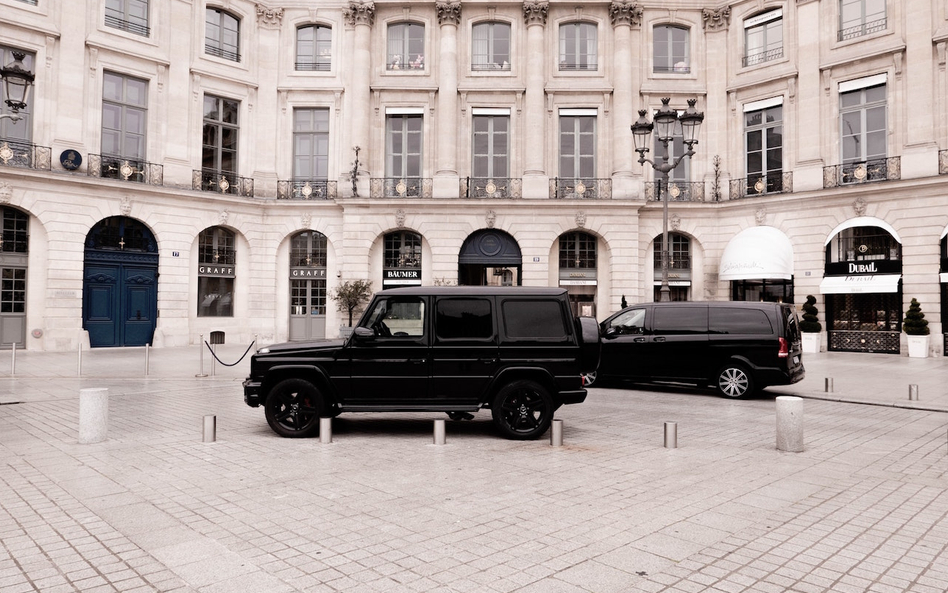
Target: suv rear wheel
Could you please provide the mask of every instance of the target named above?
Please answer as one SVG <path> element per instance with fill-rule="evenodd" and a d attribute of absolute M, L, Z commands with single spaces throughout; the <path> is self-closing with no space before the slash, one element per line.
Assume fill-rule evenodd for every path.
<path fill-rule="evenodd" d="M 492 406 L 492 415 L 494 423 L 502 435 L 506 438 L 517 440 L 528 440 L 538 438 L 547 431 L 551 423 L 554 410 L 551 398 L 546 389 L 534 381 L 518 380 L 503 387 L 497 395 Z"/>
<path fill-rule="evenodd" d="M 754 389 L 754 383 L 752 377 L 745 367 L 735 363 L 733 364 L 728 364 L 719 371 L 716 383 L 717 388 L 720 394 L 726 397 L 733 398 L 742 398 L 753 393 Z"/>
<path fill-rule="evenodd" d="M 287 379 L 275 385 L 269 393 L 264 406 L 266 418 L 272 429 L 282 437 L 295 438 L 303 438 L 316 435 L 319 430 L 319 420 L 323 406 L 322 396 L 314 385 L 306 380 L 298 379 Z"/>

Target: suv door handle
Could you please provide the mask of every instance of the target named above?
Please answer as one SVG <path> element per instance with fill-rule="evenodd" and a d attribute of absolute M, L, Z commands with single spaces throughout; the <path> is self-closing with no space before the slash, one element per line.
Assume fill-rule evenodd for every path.
<path fill-rule="evenodd" d="M 665 342 L 666 340 L 666 338 L 662 336 L 656 336 L 653 341 L 656 342 Z"/>
<path fill-rule="evenodd" d="M 642 343 L 646 342 L 646 339 L 643 337 L 637 337 L 633 339 L 633 342 L 638 343 Z"/>
<path fill-rule="evenodd" d="M 492 364 L 496 362 L 497 360 L 492 358 L 490 359 L 484 358 L 480 358 L 479 360 L 478 358 L 478 362 L 485 364 Z"/>
<path fill-rule="evenodd" d="M 426 362 L 426 359 L 422 358 L 423 359 L 408 359 L 407 362 L 410 363 L 417 364 L 421 364 Z"/>

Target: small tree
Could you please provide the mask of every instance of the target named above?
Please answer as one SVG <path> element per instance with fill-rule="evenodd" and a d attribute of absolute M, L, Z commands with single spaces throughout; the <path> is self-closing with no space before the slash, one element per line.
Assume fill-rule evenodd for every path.
<path fill-rule="evenodd" d="M 909 308 L 905 315 L 903 322 L 903 329 L 907 335 L 929 335 L 930 329 L 919 304 L 916 298 L 912 298 Z"/>
<path fill-rule="evenodd" d="M 805 302 L 802 307 L 804 312 L 800 324 L 800 331 L 810 333 L 817 333 L 821 331 L 822 327 L 818 319 L 818 309 L 815 305 L 817 299 L 812 295 L 808 295 Z"/>
<path fill-rule="evenodd" d="M 371 281 L 367 280 L 348 280 L 336 286 L 329 297 L 337 302 L 337 312 L 348 312 L 348 324 L 350 328 L 353 323 L 353 312 L 358 308 L 366 303 L 372 297 Z"/>

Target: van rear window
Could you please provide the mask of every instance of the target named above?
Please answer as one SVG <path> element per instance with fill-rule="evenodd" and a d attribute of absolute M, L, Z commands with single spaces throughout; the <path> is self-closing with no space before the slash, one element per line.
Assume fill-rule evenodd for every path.
<path fill-rule="evenodd" d="M 506 336 L 515 339 L 565 339 L 568 334 L 562 308 L 558 301 L 544 300 L 507 300 L 502 303 Z"/>
<path fill-rule="evenodd" d="M 769 335 L 773 334 L 773 327 L 768 317 L 764 311 L 754 309 L 731 307 L 710 307 L 709 331 L 713 334 L 748 334 Z"/>

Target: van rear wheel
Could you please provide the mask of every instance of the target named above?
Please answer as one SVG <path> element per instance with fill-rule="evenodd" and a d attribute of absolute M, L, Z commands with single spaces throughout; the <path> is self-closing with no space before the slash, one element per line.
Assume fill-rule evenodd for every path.
<path fill-rule="evenodd" d="M 546 432 L 551 424 L 554 411 L 552 400 L 546 389 L 534 381 L 518 380 L 503 387 L 497 395 L 492 406 L 492 418 L 499 432 L 506 438 L 516 440 L 525 440 L 536 439 Z"/>
<path fill-rule="evenodd" d="M 754 384 L 753 379 L 745 367 L 738 364 L 728 364 L 719 371 L 716 383 L 717 390 L 722 396 L 735 399 L 745 397 L 753 393 L 754 389 Z"/>

